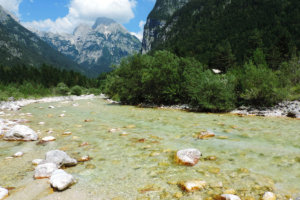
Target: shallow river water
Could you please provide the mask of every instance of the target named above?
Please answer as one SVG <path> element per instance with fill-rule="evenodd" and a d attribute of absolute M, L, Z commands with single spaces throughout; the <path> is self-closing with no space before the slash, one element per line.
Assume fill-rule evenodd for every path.
<path fill-rule="evenodd" d="M 35 104 L 28 105 L 17 112 L 6 112 L 9 116 L 3 117 L 10 119 L 27 119 L 31 121 L 26 124 L 36 131 L 40 130 L 40 137 L 51 135 L 56 136 L 56 141 L 38 145 L 37 142 L 9 142 L 0 140 L 0 186 L 10 188 L 10 196 L 6 199 L 23 200 L 53 199 L 70 200 L 127 199 L 212 199 L 215 195 L 222 194 L 225 190 L 234 189 L 241 199 L 260 199 L 264 192 L 269 191 L 276 193 L 279 199 L 288 199 L 300 196 L 300 121 L 295 119 L 258 117 L 243 117 L 227 114 L 206 114 L 164 109 L 147 109 L 128 106 L 113 105 L 102 99 L 92 99 L 79 101 Z M 64 192 L 54 192 L 50 187 L 48 180 L 33 180 L 34 168 L 31 161 L 37 158 L 44 158 L 46 151 L 60 149 L 66 151 L 71 157 L 78 158 L 87 154 L 93 159 L 64 170 L 76 177 L 77 183 Z M 198 164 L 192 167 L 178 165 L 174 160 L 175 151 L 187 148 L 198 148 L 203 155 Z M 177 183 L 190 180 L 205 180 L 209 185 L 203 190 L 191 193 L 183 192 Z M 216 137 L 204 140 L 195 138 L 196 133 L 205 130 L 215 132 Z M 5 159 L 19 151 L 25 152 L 22 158 Z M 71 135 L 62 135 L 67 131 L 71 131 Z M 116 133 L 108 131 L 113 128 L 117 129 Z M 48 105 L 54 105 L 55 109 L 49 109 Z M 89 145 L 81 145 L 85 141 Z M 32 116 L 24 114 L 31 112 Z M 213 156 L 217 159 L 207 159 Z M 61 113 L 66 116 L 60 118 Z M 38 124 L 45 121 L 44 125 Z"/>

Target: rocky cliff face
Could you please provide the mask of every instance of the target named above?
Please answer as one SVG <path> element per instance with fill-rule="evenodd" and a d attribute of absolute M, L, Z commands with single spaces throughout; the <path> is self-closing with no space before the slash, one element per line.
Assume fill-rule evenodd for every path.
<path fill-rule="evenodd" d="M 0 6 L 0 64 L 5 66 L 12 67 L 18 65 L 28 65 L 38 67 L 45 63 L 45 64 L 49 64 L 59 68 L 70 69 L 82 72 L 77 64 L 70 59 L 66 57 L 49 46 L 46 42 L 42 41 L 39 37 L 25 28 L 10 14 L 6 11 Z"/>
<path fill-rule="evenodd" d="M 171 28 L 165 27 L 166 25 L 167 20 L 178 10 L 184 6 L 185 4 L 189 2 L 189 0 L 157 0 L 156 4 L 155 4 L 154 8 L 148 16 L 146 24 L 144 28 L 144 32 L 142 46 L 142 53 L 144 54 L 150 51 L 157 41 L 161 41 L 165 39 L 165 34 L 160 31 L 163 29 L 167 30 Z"/>
<path fill-rule="evenodd" d="M 141 42 L 136 37 L 132 35 L 121 25 L 115 22 L 114 20 L 106 18 L 98 18 L 93 26 L 83 25 L 78 26 L 74 31 L 73 34 L 56 34 L 43 32 L 38 34 L 41 38 L 62 53 L 69 57 L 89 71 L 89 75 L 94 76 L 102 72 L 106 72 L 110 70 L 110 64 L 118 64 L 123 57 L 134 54 L 140 50 L 141 46 Z"/>

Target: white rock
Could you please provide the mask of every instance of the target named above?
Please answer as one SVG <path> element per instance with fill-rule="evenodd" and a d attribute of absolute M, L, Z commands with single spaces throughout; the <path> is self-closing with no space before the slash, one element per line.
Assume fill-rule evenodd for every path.
<path fill-rule="evenodd" d="M 77 164 L 77 160 L 70 157 L 63 151 L 57 150 L 53 150 L 46 153 L 45 162 L 50 163 L 55 163 L 58 167 L 65 166 L 73 166 Z"/>
<path fill-rule="evenodd" d="M 0 186 L 0 200 L 1 200 L 8 196 L 8 190 L 4 188 L 1 188 Z"/>
<path fill-rule="evenodd" d="M 223 194 L 220 196 L 226 200 L 241 200 L 240 197 L 236 196 L 238 195 L 228 194 Z"/>
<path fill-rule="evenodd" d="M 23 141 L 34 141 L 38 139 L 38 136 L 35 131 L 34 131 L 28 127 L 23 125 L 15 125 L 14 127 L 7 132 L 4 136 L 4 140 L 8 140 Z"/>
<path fill-rule="evenodd" d="M 274 193 L 270 192 L 265 192 L 265 194 L 263 196 L 262 200 L 276 200 L 276 195 Z"/>
<path fill-rule="evenodd" d="M 61 191 L 66 189 L 74 183 L 75 181 L 72 175 L 71 175 L 67 173 L 63 170 L 60 169 L 55 171 L 50 178 L 50 183 L 52 187 L 57 189 L 57 190 Z"/>
<path fill-rule="evenodd" d="M 61 114 L 61 115 L 58 116 L 60 117 L 65 117 L 65 114 Z"/>
<path fill-rule="evenodd" d="M 47 108 L 52 109 L 56 108 L 55 107 L 51 105 Z"/>
<path fill-rule="evenodd" d="M 39 165 L 40 164 L 45 160 L 41 159 L 36 159 L 32 161 L 33 166 L 34 165 Z"/>
<path fill-rule="evenodd" d="M 201 156 L 202 155 L 200 151 L 196 149 L 185 149 L 177 152 L 176 157 L 177 162 L 184 165 L 194 166 L 198 161 Z"/>
<path fill-rule="evenodd" d="M 195 180 L 197 181 L 188 181 L 181 184 L 181 186 L 185 191 L 189 192 L 203 189 L 204 187 L 205 189 L 206 183 L 205 181 L 201 181 Z"/>
<path fill-rule="evenodd" d="M 51 136 L 47 136 L 43 138 L 42 139 L 43 142 L 55 141 L 57 139 L 55 137 Z"/>
<path fill-rule="evenodd" d="M 212 71 L 216 74 L 220 74 L 221 72 L 221 70 L 217 69 L 212 69 Z"/>
<path fill-rule="evenodd" d="M 52 174 L 52 173 L 58 169 L 57 165 L 53 163 L 44 163 L 46 164 L 41 164 L 36 167 L 35 169 L 35 173 L 34 178 L 36 179 L 49 178 Z"/>
<path fill-rule="evenodd" d="M 18 152 L 13 155 L 15 157 L 21 157 L 25 154 L 22 152 Z"/>
<path fill-rule="evenodd" d="M 45 122 L 40 122 L 37 124 L 41 125 L 45 125 Z"/>

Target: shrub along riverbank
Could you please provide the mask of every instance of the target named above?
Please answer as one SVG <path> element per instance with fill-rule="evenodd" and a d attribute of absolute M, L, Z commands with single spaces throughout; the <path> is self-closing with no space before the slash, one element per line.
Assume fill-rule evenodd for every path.
<path fill-rule="evenodd" d="M 11 97 L 14 97 L 14 99 L 29 98 L 37 98 L 49 96 L 58 96 L 71 94 L 76 95 L 96 93 L 100 93 L 99 85 L 97 79 L 90 79 L 84 76 L 77 72 L 72 71 L 60 70 L 50 66 L 44 65 L 40 68 L 37 68 L 24 66 L 16 67 L 8 67 L 0 66 L 0 101 L 4 101 Z"/>
<path fill-rule="evenodd" d="M 295 56 L 288 62 L 283 62 L 278 69 L 274 70 L 268 67 L 264 54 L 260 49 L 256 49 L 251 58 L 242 66 L 233 66 L 224 73 L 216 74 L 209 68 L 193 58 L 185 58 L 179 57 L 167 51 L 157 51 L 152 55 L 142 55 L 138 54 L 123 60 L 120 65 L 114 67 L 114 71 L 107 75 L 103 86 L 103 92 L 113 99 L 123 103 L 136 105 L 142 103 L 156 104 L 158 105 L 189 104 L 201 111 L 205 111 L 222 112 L 229 111 L 240 105 L 263 106 L 271 106 L 283 100 L 294 100 L 300 98 L 300 69 L 299 58 Z"/>

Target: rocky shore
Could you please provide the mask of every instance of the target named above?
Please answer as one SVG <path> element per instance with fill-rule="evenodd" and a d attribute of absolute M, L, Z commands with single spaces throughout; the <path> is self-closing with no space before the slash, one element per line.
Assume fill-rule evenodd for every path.
<path fill-rule="evenodd" d="M 15 101 L 12 99 L 9 101 L 0 102 L 0 111 L 3 110 L 3 111 L 6 110 L 14 111 L 18 110 L 27 105 L 35 103 L 47 103 L 65 101 L 69 101 L 82 100 L 95 98 L 98 97 L 92 94 L 91 95 L 73 96 L 69 96 L 53 97 L 49 97 L 38 99 L 23 99 Z M 101 98 L 101 95 L 100 96 Z"/>
<path fill-rule="evenodd" d="M 243 106 L 231 112 L 231 113 L 235 114 L 244 115 L 254 115 L 258 116 L 275 117 L 283 117 L 300 118 L 300 101 L 284 101 L 273 107 L 265 108 L 255 108 Z"/>
<path fill-rule="evenodd" d="M 242 106 L 230 112 L 230 113 L 240 115 L 253 115 L 257 116 L 274 117 L 283 117 L 300 118 L 300 101 L 298 100 L 296 101 L 285 101 L 280 103 L 273 107 L 253 108 L 255 107 L 246 106 Z M 160 106 L 151 104 L 139 104 L 138 107 L 147 108 L 152 108 L 171 109 L 182 110 L 193 111 L 197 111 L 197 108 L 195 108 L 187 104 L 177 105 L 173 105 L 169 106 L 161 105 Z M 108 102 L 112 103 L 116 103 L 120 104 L 120 102 L 116 102 L 112 100 L 108 99 Z"/>

